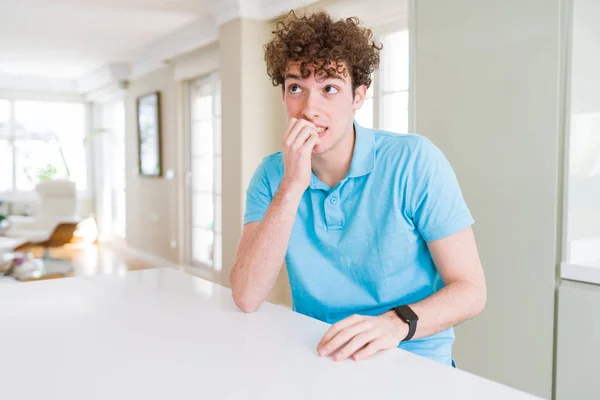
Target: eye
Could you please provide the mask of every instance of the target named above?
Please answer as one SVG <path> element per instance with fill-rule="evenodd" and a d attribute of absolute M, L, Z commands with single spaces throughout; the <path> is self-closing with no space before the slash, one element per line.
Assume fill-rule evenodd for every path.
<path fill-rule="evenodd" d="M 300 93 L 301 91 L 300 86 L 295 84 L 291 84 L 288 89 L 290 93 L 295 94 Z"/>
<path fill-rule="evenodd" d="M 339 92 L 339 91 L 336 87 L 329 85 L 325 87 L 324 90 L 327 94 L 335 94 Z"/>

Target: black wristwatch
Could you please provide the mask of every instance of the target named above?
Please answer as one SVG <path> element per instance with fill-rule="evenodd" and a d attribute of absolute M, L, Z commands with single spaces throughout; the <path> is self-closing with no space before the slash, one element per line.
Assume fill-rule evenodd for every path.
<path fill-rule="evenodd" d="M 394 308 L 394 310 L 399 317 L 405 322 L 409 325 L 409 331 L 407 337 L 401 341 L 409 341 L 414 335 L 416 331 L 417 327 L 418 316 L 414 312 L 408 305 L 403 305 Z"/>

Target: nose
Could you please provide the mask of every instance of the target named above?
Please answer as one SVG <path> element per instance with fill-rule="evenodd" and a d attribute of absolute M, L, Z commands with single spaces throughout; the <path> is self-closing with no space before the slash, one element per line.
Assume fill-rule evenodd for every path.
<path fill-rule="evenodd" d="M 305 102 L 303 110 L 302 109 L 303 118 L 310 120 L 314 120 L 320 116 L 320 102 L 319 93 L 312 91 L 305 97 Z"/>

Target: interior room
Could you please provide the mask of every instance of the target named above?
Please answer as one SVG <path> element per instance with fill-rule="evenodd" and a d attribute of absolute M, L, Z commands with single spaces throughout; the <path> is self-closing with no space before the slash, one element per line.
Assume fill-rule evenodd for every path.
<path fill-rule="evenodd" d="M 597 0 L 394 0 L 23 0 L 0 3 L 0 326 L 1 341 L 15 344 L 0 360 L 0 376 L 8 377 L 0 398 L 14 399 L 53 398 L 198 398 L 298 399 L 343 398 L 399 398 L 407 385 L 424 399 L 443 392 L 450 398 L 600 400 L 597 361 L 600 357 L 600 165 L 600 5 Z M 299 274 L 283 264 L 264 304 L 253 313 L 241 312 L 232 299 L 232 272 L 239 261 L 249 187 L 265 157 L 280 151 L 289 121 L 283 88 L 274 85 L 265 65 L 265 45 L 278 27 L 277 21 L 293 10 L 300 15 L 325 11 L 335 19 L 358 18 L 382 47 L 380 62 L 353 121 L 362 127 L 403 136 L 421 135 L 439 148 L 452 168 L 474 221 L 472 228 L 486 281 L 487 302 L 482 313 L 456 325 L 452 355 L 457 368 L 441 366 L 398 349 L 383 352 L 364 362 L 320 363 L 315 349 L 329 325 L 296 311 L 293 285 Z M 267 351 L 272 345 L 288 352 Z"/>

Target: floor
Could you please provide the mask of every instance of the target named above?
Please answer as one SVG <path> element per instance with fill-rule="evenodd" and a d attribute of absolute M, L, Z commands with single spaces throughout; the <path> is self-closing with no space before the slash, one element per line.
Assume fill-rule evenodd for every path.
<path fill-rule="evenodd" d="M 111 246 L 100 244 L 70 243 L 60 248 L 50 250 L 50 257 L 72 260 L 73 272 L 59 276 L 52 276 L 51 278 L 59 277 L 88 276 L 100 274 L 120 274 L 132 270 L 136 270 L 154 268 L 154 266 L 144 261 L 131 256 L 127 256 L 125 252 L 120 251 Z M 32 253 L 35 258 L 42 257 L 45 248 L 30 246 L 20 251 Z"/>

